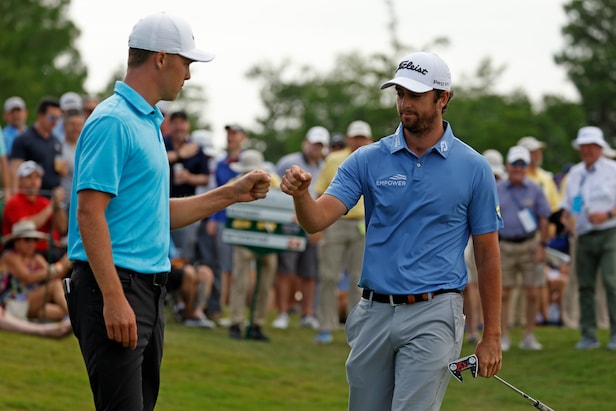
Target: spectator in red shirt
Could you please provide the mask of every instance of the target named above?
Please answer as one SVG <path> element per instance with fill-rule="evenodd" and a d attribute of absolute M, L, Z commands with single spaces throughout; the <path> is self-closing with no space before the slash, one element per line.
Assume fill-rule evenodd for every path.
<path fill-rule="evenodd" d="M 33 161 L 24 161 L 17 170 L 18 186 L 18 192 L 8 200 L 4 208 L 2 224 L 2 235 L 9 235 L 14 224 L 23 220 L 33 221 L 37 230 L 47 234 L 52 233 L 53 240 L 50 248 L 48 241 L 39 241 L 35 249 L 44 255 L 51 261 L 58 261 L 66 251 L 60 243 L 61 237 L 66 233 L 68 220 L 65 203 L 65 191 L 59 186 L 52 191 L 51 199 L 40 195 L 43 172 L 42 167 Z"/>

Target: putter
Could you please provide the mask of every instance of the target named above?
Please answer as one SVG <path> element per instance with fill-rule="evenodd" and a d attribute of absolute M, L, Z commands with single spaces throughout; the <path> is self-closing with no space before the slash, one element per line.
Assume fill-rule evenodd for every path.
<path fill-rule="evenodd" d="M 478 360 L 476 354 L 471 354 L 473 355 L 461 358 L 448 364 L 448 369 L 459 382 L 463 382 L 462 372 L 466 370 L 470 370 L 472 377 L 476 378 L 478 370 Z M 545 404 L 533 398 L 495 374 L 494 377 L 496 379 L 525 398 L 532 402 L 534 407 L 542 411 L 555 411 Z"/>

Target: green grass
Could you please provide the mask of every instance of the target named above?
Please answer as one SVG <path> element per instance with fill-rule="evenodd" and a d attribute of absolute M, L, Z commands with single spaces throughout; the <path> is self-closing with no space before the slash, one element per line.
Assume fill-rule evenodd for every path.
<path fill-rule="evenodd" d="M 269 344 L 247 341 L 229 340 L 226 329 L 207 330 L 191 329 L 171 322 L 167 325 L 161 389 L 157 410 L 226 410 L 307 411 L 346 410 L 347 391 L 344 364 L 348 351 L 342 331 L 336 332 L 334 344 L 318 346 L 311 342 L 315 332 L 293 327 L 285 331 L 266 328 L 273 341 Z M 616 395 L 614 388 L 616 381 L 616 353 L 600 349 L 584 353 L 572 349 L 579 336 L 576 330 L 545 327 L 537 330 L 537 336 L 544 345 L 542 352 L 527 352 L 514 348 L 504 355 L 504 365 L 499 375 L 531 396 L 549 405 L 557 411 L 611 411 L 616 409 Z M 9 333 L 0 333 L 0 410 L 88 410 L 93 408 L 88 382 L 76 340 L 72 337 L 57 341 Z M 451 380 L 442 410 L 517 410 L 534 409 L 530 402 L 494 379 L 472 378 L 465 373 L 465 383 Z M 519 341 L 520 331 L 515 329 L 512 335 L 514 344 Z M 608 334 L 602 330 L 600 337 L 604 345 Z M 472 347 L 464 346 L 463 355 L 471 353 Z"/>

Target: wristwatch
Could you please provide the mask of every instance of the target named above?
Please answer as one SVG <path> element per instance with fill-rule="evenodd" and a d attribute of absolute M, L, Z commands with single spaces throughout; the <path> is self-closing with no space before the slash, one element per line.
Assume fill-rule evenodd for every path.
<path fill-rule="evenodd" d="M 611 209 L 607 212 L 608 218 L 608 219 L 612 219 L 614 216 L 612 211 Z"/>

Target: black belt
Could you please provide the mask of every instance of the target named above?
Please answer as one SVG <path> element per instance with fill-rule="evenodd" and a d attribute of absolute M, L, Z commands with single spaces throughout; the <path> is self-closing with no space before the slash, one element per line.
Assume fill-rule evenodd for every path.
<path fill-rule="evenodd" d="M 116 270 L 126 272 L 136 277 L 144 280 L 150 283 L 155 286 L 160 287 L 165 287 L 168 281 L 169 272 L 164 272 L 148 274 L 136 272 L 136 271 L 116 266 Z M 80 266 L 86 267 L 91 270 L 89 263 L 85 261 L 74 261 L 73 264 L 75 266 Z"/>
<path fill-rule="evenodd" d="M 499 240 L 502 241 L 514 243 L 522 243 L 530 240 L 535 238 L 537 233 L 533 233 L 526 236 L 514 237 L 508 237 L 510 238 L 504 237 L 500 237 L 499 235 Z"/>
<path fill-rule="evenodd" d="M 420 294 L 400 295 L 389 295 L 376 293 L 368 289 L 364 289 L 362 295 L 363 298 L 370 299 L 373 301 L 381 303 L 387 303 L 393 305 L 412 304 L 431 300 L 434 296 L 447 293 L 461 293 L 461 291 L 456 289 L 442 289 L 430 292 Z"/>

